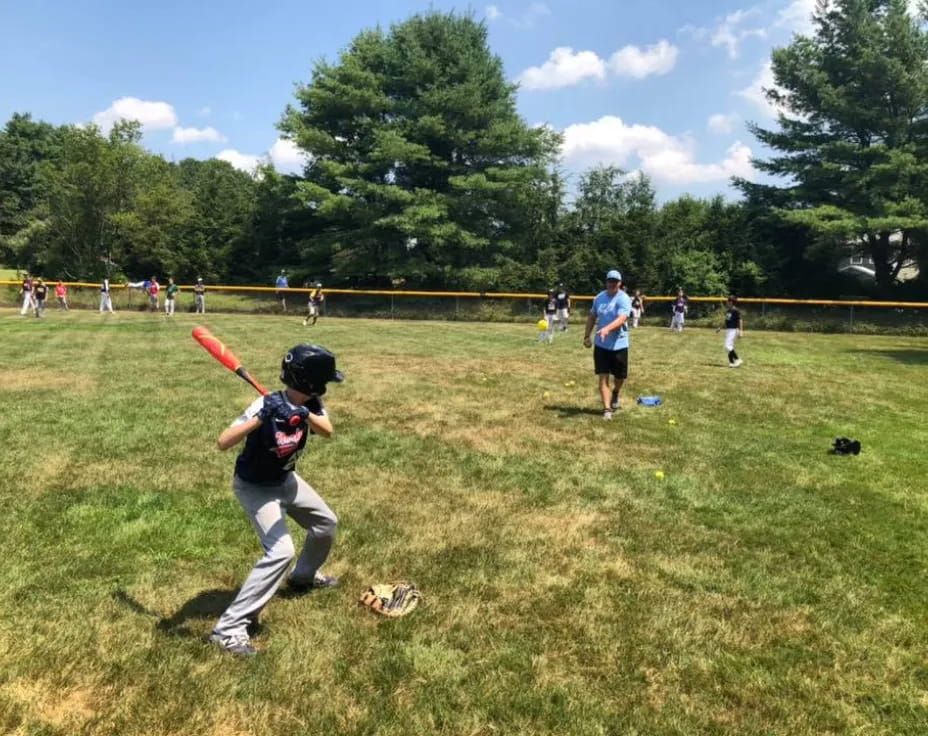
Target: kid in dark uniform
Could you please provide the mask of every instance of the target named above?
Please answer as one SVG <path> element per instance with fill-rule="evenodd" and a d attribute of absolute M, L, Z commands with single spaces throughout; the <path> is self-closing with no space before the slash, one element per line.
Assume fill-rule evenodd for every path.
<path fill-rule="evenodd" d="M 672 319 L 670 327 L 671 332 L 675 330 L 682 333 L 684 328 L 685 318 L 688 311 L 688 300 L 682 288 L 679 288 L 677 295 L 672 308 Z"/>
<path fill-rule="evenodd" d="M 538 340 L 542 342 L 553 343 L 554 327 L 557 310 L 557 299 L 554 290 L 549 290 L 545 302 L 543 318 L 547 324 L 547 328 L 539 334 Z"/>
<path fill-rule="evenodd" d="M 738 356 L 735 350 L 735 340 L 743 335 L 743 320 L 740 311 L 737 306 L 737 298 L 732 295 L 727 298 L 724 326 L 725 330 L 725 348 L 728 355 L 729 367 L 735 368 L 741 365 L 742 361 Z"/>
<path fill-rule="evenodd" d="M 23 299 L 21 313 L 24 317 L 28 312 L 34 308 L 33 295 L 33 282 L 31 277 L 27 274 L 26 274 L 23 279 L 20 293 Z"/>
<path fill-rule="evenodd" d="M 37 318 L 41 317 L 44 312 L 46 303 L 48 289 L 43 280 L 39 278 L 33 289 L 34 313 Z"/>
<path fill-rule="evenodd" d="M 564 284 L 560 283 L 555 293 L 557 308 L 556 316 L 559 324 L 560 331 L 566 332 L 568 328 L 570 305 L 570 296 Z"/>
<path fill-rule="evenodd" d="M 283 359 L 280 379 L 286 388 L 256 399 L 236 421 L 219 435 L 218 446 L 222 451 L 246 441 L 236 461 L 232 488 L 259 537 L 264 552 L 235 598 L 217 622 L 210 639 L 224 650 L 237 655 L 250 656 L 255 654 L 247 630 L 280 586 L 295 555 L 294 545 L 285 520 L 285 512 L 307 531 L 306 542 L 289 576 L 289 587 L 297 593 L 334 586 L 338 580 L 318 572 L 328 555 L 334 539 L 337 522 L 336 516 L 313 488 L 293 470 L 310 434 L 330 437 L 334 431 L 322 400 L 328 382 L 341 382 L 344 376 L 336 369 L 335 356 L 320 346 L 301 344 L 291 349 Z"/>

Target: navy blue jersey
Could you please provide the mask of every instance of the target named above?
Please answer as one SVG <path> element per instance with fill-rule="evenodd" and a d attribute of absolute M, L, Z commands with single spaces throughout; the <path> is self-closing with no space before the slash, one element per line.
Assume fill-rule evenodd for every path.
<path fill-rule="evenodd" d="M 725 318 L 725 329 L 736 329 L 740 328 L 741 318 L 740 310 L 736 306 L 731 306 L 726 313 Z"/>
<path fill-rule="evenodd" d="M 269 485 L 281 483 L 289 473 L 293 471 L 297 460 L 302 453 L 309 435 L 309 428 L 305 422 L 293 429 L 283 417 L 268 417 L 253 431 L 247 437 L 244 446 L 236 460 L 235 473 L 244 480 L 252 483 Z M 254 401 L 236 421 L 235 424 L 247 421 L 257 415 L 263 406 L 264 396 Z M 314 409 L 314 413 L 326 415 L 320 400 L 318 410 Z M 286 403 L 296 409 L 287 399 L 286 392 L 280 391 Z"/>

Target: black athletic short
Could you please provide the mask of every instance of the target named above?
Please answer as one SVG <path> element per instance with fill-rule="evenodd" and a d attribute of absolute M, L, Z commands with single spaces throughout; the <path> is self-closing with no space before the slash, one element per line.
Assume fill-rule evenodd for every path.
<path fill-rule="evenodd" d="M 594 346 L 594 362 L 595 372 L 597 375 L 606 374 L 610 374 L 619 379 L 626 379 L 628 374 L 628 348 L 624 348 L 614 351 L 603 348 L 599 346 Z"/>

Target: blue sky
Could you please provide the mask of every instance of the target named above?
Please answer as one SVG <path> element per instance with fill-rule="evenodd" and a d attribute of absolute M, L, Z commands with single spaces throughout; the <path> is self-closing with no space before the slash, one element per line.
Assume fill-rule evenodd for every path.
<path fill-rule="evenodd" d="M 293 100 L 294 83 L 308 81 L 314 60 L 335 58 L 361 28 L 388 24 L 427 9 L 470 11 L 487 21 L 491 48 L 502 57 L 507 75 L 521 83 L 517 105 L 528 124 L 548 124 L 565 133 L 564 167 L 572 173 L 601 162 L 650 173 L 662 200 L 687 191 L 703 197 L 720 192 L 733 195 L 727 181 L 732 174 L 751 176 L 750 156 L 764 154 L 745 128 L 745 120 L 772 124 L 772 112 L 759 95 L 759 87 L 771 84 L 768 62 L 771 48 L 787 44 L 793 32 L 806 30 L 813 0 L 663 0 L 497 0 L 468 6 L 443 0 L 344 0 L 336 2 L 278 0 L 261 4 L 239 0 L 195 0 L 152 3 L 31 0 L 27 2 L 0 1 L 0 70 L 0 122 L 19 111 L 56 123 L 98 122 L 103 125 L 121 116 L 139 117 L 145 124 L 145 145 L 171 159 L 220 157 L 246 168 L 265 155 L 284 171 L 299 166 L 299 153 L 279 137 L 275 125 L 285 105 Z"/>

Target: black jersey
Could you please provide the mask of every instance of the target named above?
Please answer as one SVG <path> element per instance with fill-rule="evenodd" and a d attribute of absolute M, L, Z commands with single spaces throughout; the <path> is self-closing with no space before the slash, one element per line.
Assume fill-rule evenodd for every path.
<path fill-rule="evenodd" d="M 556 300 L 556 305 L 558 310 L 563 309 L 569 309 L 569 293 L 565 290 L 563 291 L 558 291 L 555 296 Z"/>
<path fill-rule="evenodd" d="M 631 301 L 631 305 L 633 309 L 637 310 L 641 310 L 641 298 L 637 296 L 634 296 Z"/>
<path fill-rule="evenodd" d="M 741 314 L 739 309 L 732 305 L 727 311 L 725 317 L 725 329 L 739 329 L 741 320 Z"/>
<path fill-rule="evenodd" d="M 549 296 L 546 300 L 545 306 L 545 310 L 546 314 L 556 314 L 558 307 L 557 298 L 554 296 Z"/>
<path fill-rule="evenodd" d="M 47 286 L 43 284 L 35 285 L 34 292 L 34 296 L 36 300 L 43 301 L 47 298 Z"/>
<path fill-rule="evenodd" d="M 262 422 L 260 426 L 247 436 L 244 447 L 236 460 L 235 473 L 244 480 L 253 483 L 267 485 L 280 483 L 292 471 L 305 446 L 309 432 L 307 425 L 295 429 L 288 426 L 287 422 L 279 418 L 270 417 Z M 260 397 L 250 405 L 236 423 L 247 421 L 257 415 L 263 406 L 264 397 Z M 325 413 L 320 401 L 319 408 L 315 413 Z M 286 401 L 286 392 L 280 392 Z"/>

